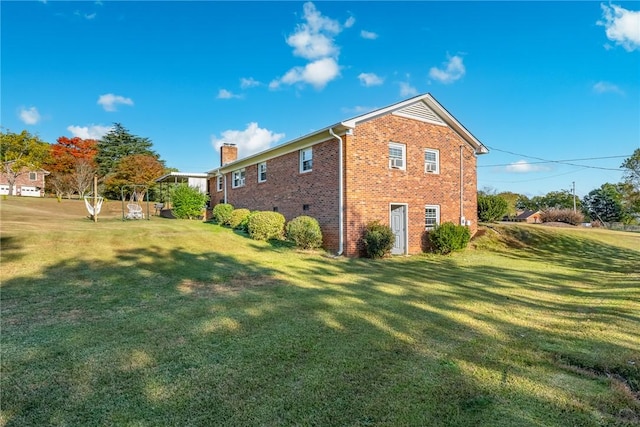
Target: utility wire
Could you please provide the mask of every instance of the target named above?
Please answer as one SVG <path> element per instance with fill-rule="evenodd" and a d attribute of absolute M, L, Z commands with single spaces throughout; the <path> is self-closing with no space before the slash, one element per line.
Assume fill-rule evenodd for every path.
<path fill-rule="evenodd" d="M 550 160 L 532 156 L 516 153 L 509 151 L 487 146 L 491 150 L 505 153 L 517 156 L 522 157 L 538 160 L 542 163 L 555 163 L 586 168 L 605 170 L 609 170 L 620 171 L 620 169 L 608 168 L 570 163 L 570 161 L 591 160 L 595 160 L 607 158 L 630 157 L 630 155 L 624 156 L 616 156 L 597 158 L 586 159 L 564 160 Z M 502 165 L 493 165 L 496 166 L 504 166 Z M 486 166 L 477 166 L 480 167 L 488 167 Z"/>
<path fill-rule="evenodd" d="M 554 161 L 548 160 L 550 161 L 544 161 L 528 162 L 528 164 L 533 164 L 556 163 L 560 163 L 576 161 L 582 161 L 599 160 L 603 159 L 622 158 L 626 158 L 630 156 L 608 156 L 606 157 L 594 157 L 590 158 L 570 159 L 560 160 Z M 478 167 L 489 167 L 510 166 L 514 163 L 509 163 L 507 164 L 503 164 L 481 165 L 476 166 Z M 589 165 L 581 165 L 587 167 Z M 523 158 L 527 156 L 522 155 Z"/>

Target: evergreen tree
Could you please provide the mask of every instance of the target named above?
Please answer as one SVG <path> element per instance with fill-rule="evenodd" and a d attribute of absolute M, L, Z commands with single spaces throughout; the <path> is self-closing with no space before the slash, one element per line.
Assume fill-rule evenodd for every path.
<path fill-rule="evenodd" d="M 152 148 L 152 142 L 147 138 L 137 136 L 132 134 L 119 123 L 114 123 L 114 127 L 98 142 L 95 160 L 98 166 L 98 175 L 104 177 L 114 172 L 121 159 L 133 155 L 142 154 L 152 156 L 159 160 L 159 156 Z"/>
<path fill-rule="evenodd" d="M 622 203 L 622 195 L 617 186 L 609 183 L 605 183 L 598 189 L 593 190 L 584 198 L 583 202 L 586 209 L 592 219 L 599 219 L 605 222 L 618 222 L 626 220 L 627 216 L 624 211 Z"/>

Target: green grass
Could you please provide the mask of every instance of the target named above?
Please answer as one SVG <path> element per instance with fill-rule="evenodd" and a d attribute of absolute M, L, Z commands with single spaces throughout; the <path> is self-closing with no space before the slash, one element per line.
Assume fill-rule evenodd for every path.
<path fill-rule="evenodd" d="M 426 255 L 377 260 L 335 258 L 321 252 L 296 251 L 288 245 L 253 241 L 241 234 L 209 223 L 162 219 L 121 221 L 120 204 L 109 201 L 96 225 L 87 219 L 82 202 L 50 199 L 9 198 L 0 202 L 2 247 L 0 425 L 255 426 L 631 426 L 640 424 L 640 234 L 607 231 L 508 225 L 482 231 L 468 250 L 449 256 Z"/>

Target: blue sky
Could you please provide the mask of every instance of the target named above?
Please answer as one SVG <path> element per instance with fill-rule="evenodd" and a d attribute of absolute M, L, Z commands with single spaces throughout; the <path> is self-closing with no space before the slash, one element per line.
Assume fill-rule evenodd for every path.
<path fill-rule="evenodd" d="M 167 165 L 185 172 L 204 172 L 219 166 L 218 146 L 223 142 L 236 142 L 243 157 L 335 123 L 418 94 L 429 92 L 491 150 L 478 158 L 478 187 L 517 192 L 532 196 L 575 187 L 580 197 L 606 182 L 620 182 L 622 161 L 640 146 L 640 2 L 321 2 L 168 2 L 123 2 L 1 1 L 1 126 L 15 133 L 25 129 L 54 144 L 58 136 L 99 138 L 117 121 L 134 134 L 150 138 Z"/>

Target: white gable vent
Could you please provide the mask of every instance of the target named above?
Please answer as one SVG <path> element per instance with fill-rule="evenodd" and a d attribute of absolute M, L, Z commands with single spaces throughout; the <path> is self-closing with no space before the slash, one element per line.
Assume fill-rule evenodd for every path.
<path fill-rule="evenodd" d="M 447 125 L 432 109 L 427 106 L 424 102 L 421 101 L 407 106 L 399 110 L 394 112 L 393 114 L 404 117 L 417 120 L 429 122 L 442 125 Z"/>

